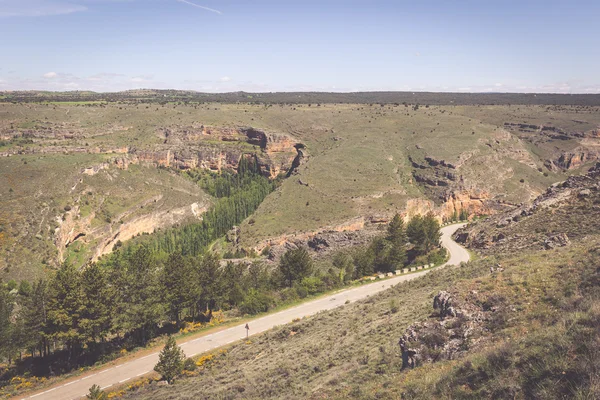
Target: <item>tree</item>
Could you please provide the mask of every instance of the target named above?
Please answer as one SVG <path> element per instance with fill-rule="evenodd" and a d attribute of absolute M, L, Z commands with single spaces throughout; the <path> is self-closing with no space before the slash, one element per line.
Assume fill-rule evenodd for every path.
<path fill-rule="evenodd" d="M 426 254 L 435 247 L 439 246 L 439 242 L 441 236 L 439 223 L 431 211 L 424 217 L 418 215 L 412 218 L 407 227 L 407 235 L 410 241 L 415 247 L 418 253 L 422 254 Z"/>
<path fill-rule="evenodd" d="M 192 299 L 192 295 L 191 286 L 193 282 L 190 278 L 192 275 L 192 270 L 188 261 L 179 253 L 172 253 L 166 262 L 161 274 L 161 282 L 163 293 L 163 297 L 169 312 L 170 318 L 179 324 L 181 320 L 183 310 L 191 305 Z"/>
<path fill-rule="evenodd" d="M 439 222 L 435 217 L 432 212 L 426 214 L 423 220 L 423 225 L 425 240 L 424 245 L 423 243 L 425 253 L 427 253 L 436 247 L 439 247 L 441 237 L 440 226 Z"/>
<path fill-rule="evenodd" d="M 198 314 L 208 309 L 213 310 L 221 303 L 224 289 L 223 288 L 222 271 L 220 267 L 220 262 L 218 256 L 212 253 L 208 253 L 200 261 L 195 262 L 194 266 L 195 278 L 195 292 L 199 294 L 196 295 L 196 311 Z"/>
<path fill-rule="evenodd" d="M 369 247 L 369 249 L 373 255 L 373 259 L 374 267 L 377 271 L 383 272 L 391 270 L 390 266 L 388 264 L 388 255 L 391 247 L 389 242 L 385 238 L 380 236 L 373 239 Z"/>
<path fill-rule="evenodd" d="M 94 263 L 85 268 L 81 275 L 81 282 L 83 297 L 83 306 L 80 324 L 80 329 L 85 342 L 89 344 L 94 343 L 98 340 L 103 341 L 110 332 L 112 325 L 112 316 L 114 312 L 114 297 L 112 289 L 109 285 L 105 271 L 98 264 Z"/>
<path fill-rule="evenodd" d="M 87 399 L 94 400 L 106 400 L 109 398 L 108 397 L 105 392 L 103 392 L 99 386 L 95 384 L 91 387 L 90 386 L 89 392 L 86 396 Z"/>
<path fill-rule="evenodd" d="M 168 382 L 169 384 L 173 382 L 175 378 L 182 374 L 185 358 L 186 358 L 184 353 L 177 344 L 173 336 L 170 335 L 164 347 L 159 354 L 159 361 L 153 369 L 160 374 L 161 374 L 162 378 Z"/>
<path fill-rule="evenodd" d="M 282 276 L 283 282 L 285 286 L 290 287 L 295 283 L 293 282 L 301 281 L 302 279 L 311 275 L 313 271 L 313 265 L 312 260 L 307 250 L 303 247 L 297 247 L 299 248 L 288 250 L 281 258 L 279 264 L 279 270 Z"/>
<path fill-rule="evenodd" d="M 73 357 L 73 350 L 78 349 L 81 344 L 82 336 L 79 328 L 79 324 L 83 308 L 83 298 L 81 290 L 81 281 L 79 272 L 72 264 L 64 263 L 50 282 L 50 293 L 48 305 L 48 318 L 47 331 L 48 335 L 54 339 L 64 343 L 69 351 L 69 358 Z"/>
<path fill-rule="evenodd" d="M 411 244 L 415 245 L 415 249 L 420 252 L 422 251 L 422 246 L 425 241 L 425 236 L 423 225 L 423 217 L 420 215 L 416 215 L 410 220 L 407 226 L 407 236 Z"/>
<path fill-rule="evenodd" d="M 114 262 L 112 270 L 114 276 L 110 279 L 115 283 L 116 289 L 117 305 L 115 314 L 117 327 L 134 333 L 139 343 L 145 343 L 154 331 L 157 325 L 164 318 L 164 308 L 160 294 L 159 279 L 159 266 L 149 249 L 145 246 L 141 246 L 127 254 L 120 255 Z"/>
<path fill-rule="evenodd" d="M 29 350 L 34 351 L 35 349 L 39 350 L 40 356 L 47 355 L 49 352 L 45 333 L 47 330 L 47 321 L 49 299 L 48 286 L 46 281 L 41 279 L 33 285 L 31 294 L 24 303 L 24 320 L 26 340 L 25 341 L 25 347 Z"/>
<path fill-rule="evenodd" d="M 389 242 L 390 246 L 387 256 L 386 264 L 390 270 L 399 269 L 403 267 L 407 259 L 406 252 L 407 235 L 404 226 L 404 222 L 400 215 L 396 214 L 388 226 L 386 240 Z"/>
<path fill-rule="evenodd" d="M 231 262 L 228 262 L 223 271 L 222 275 L 224 294 L 224 302 L 226 302 L 229 307 L 234 307 L 242 303 L 244 299 L 244 292 L 242 287 L 243 265 L 241 264 L 235 264 Z"/>
<path fill-rule="evenodd" d="M 7 357 L 10 361 L 12 354 L 12 349 L 10 345 L 11 341 L 11 330 L 12 326 L 11 321 L 11 317 L 14 306 L 14 300 L 5 285 L 0 280 L 0 360 Z"/>

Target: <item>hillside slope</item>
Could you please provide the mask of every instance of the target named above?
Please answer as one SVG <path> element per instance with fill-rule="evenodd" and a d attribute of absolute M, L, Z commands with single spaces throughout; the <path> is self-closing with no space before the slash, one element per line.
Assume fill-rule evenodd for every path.
<path fill-rule="evenodd" d="M 209 202 L 192 184 L 169 172 L 200 168 L 211 170 L 236 169 L 242 156 L 256 156 L 264 175 L 288 177 L 241 226 L 231 252 L 283 248 L 291 242 L 308 245 L 315 237 L 321 252 L 364 242 L 397 211 L 408 216 L 433 210 L 440 218 L 451 219 L 463 212 L 473 215 L 494 214 L 534 199 L 551 184 L 586 169 L 599 155 L 600 108 L 591 106 L 482 106 L 374 104 L 222 104 L 172 100 L 145 103 L 124 96 L 119 101 L 2 103 L 0 107 L 0 184 L 4 206 L 0 226 L 5 243 L 0 250 L 0 266 L 6 279 L 39 277 L 47 267 L 69 259 L 79 264 L 110 251 L 114 245 L 136 234 L 196 219 Z M 64 228 L 55 233 L 60 223 Z"/>
<path fill-rule="evenodd" d="M 468 264 L 433 272 L 425 277 L 405 283 L 365 300 L 281 327 L 216 354 L 205 363 L 197 376 L 183 379 L 170 387 L 145 387 L 128 398 L 160 399 L 225 398 L 396 398 L 419 399 L 441 398 L 478 399 L 484 398 L 527 399 L 598 398 L 600 394 L 600 353 L 600 232 L 591 231 L 580 235 L 573 235 L 566 246 L 530 246 L 520 252 L 495 241 L 479 259 Z M 507 241 L 535 241 L 537 224 L 548 224 L 544 217 L 549 214 L 558 226 L 572 226 L 587 219 L 597 220 L 600 212 L 595 206 L 600 195 L 600 165 L 585 176 L 571 178 L 551 195 L 556 199 L 569 198 L 560 204 L 561 213 L 535 212 L 504 227 Z M 485 228 L 513 214 L 503 214 L 494 219 L 473 224 L 466 232 Z M 575 185 L 579 194 L 585 191 L 583 196 L 569 193 Z M 548 201 L 547 195 L 534 203 Z"/>

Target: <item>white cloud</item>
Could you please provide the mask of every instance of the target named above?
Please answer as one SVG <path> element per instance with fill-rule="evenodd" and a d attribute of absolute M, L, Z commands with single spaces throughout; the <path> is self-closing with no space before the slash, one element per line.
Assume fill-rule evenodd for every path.
<path fill-rule="evenodd" d="M 59 0 L 0 0 L 0 18 L 5 17 L 37 17 L 55 15 L 68 14 L 78 12 L 86 11 L 87 7 L 78 4 L 74 4 L 67 1 Z"/>
<path fill-rule="evenodd" d="M 51 79 L 55 78 L 59 75 L 55 72 L 48 72 L 43 75 L 44 78 Z"/>
<path fill-rule="evenodd" d="M 231 78 L 227 76 L 225 76 L 219 79 L 221 80 L 219 81 L 223 82 L 227 82 L 231 81 Z"/>

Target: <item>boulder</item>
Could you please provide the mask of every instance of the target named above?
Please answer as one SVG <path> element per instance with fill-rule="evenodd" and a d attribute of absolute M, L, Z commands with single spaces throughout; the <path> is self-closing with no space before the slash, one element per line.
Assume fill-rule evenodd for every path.
<path fill-rule="evenodd" d="M 446 316 L 456 317 L 457 314 L 456 311 L 452 305 L 452 297 L 447 291 L 441 291 L 434 297 L 433 306 L 434 310 L 439 310 L 440 319 L 443 320 Z"/>
<path fill-rule="evenodd" d="M 564 247 L 570 245 L 571 243 L 566 233 L 562 233 L 551 236 L 544 240 L 544 246 L 546 250 L 548 250 L 559 247 Z"/>

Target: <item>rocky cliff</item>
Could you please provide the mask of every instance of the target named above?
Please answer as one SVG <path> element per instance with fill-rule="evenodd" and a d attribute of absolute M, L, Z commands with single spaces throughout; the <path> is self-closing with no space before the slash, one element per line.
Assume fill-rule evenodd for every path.
<path fill-rule="evenodd" d="M 497 214 L 473 226 L 467 226 L 456 234 L 457 240 L 484 253 L 491 253 L 511 251 L 522 251 L 526 249 L 550 249 L 556 247 L 568 246 L 571 239 L 600 232 L 600 226 L 594 218 L 585 218 L 586 215 L 595 215 L 600 209 L 600 163 L 597 163 L 587 174 L 569 177 L 566 181 L 555 184 L 529 204 L 519 206 L 508 212 Z"/>
<path fill-rule="evenodd" d="M 304 147 L 291 137 L 285 134 L 267 132 L 253 128 L 234 128 L 220 127 L 192 126 L 190 127 L 178 127 L 162 128 L 159 133 L 164 139 L 164 143 L 152 149 L 142 148 L 130 148 L 127 157 L 115 161 L 123 168 L 127 168 L 128 164 L 148 163 L 158 166 L 182 169 L 201 168 L 219 172 L 224 169 L 236 170 L 241 159 L 244 154 L 255 154 L 262 172 L 267 177 L 274 178 L 281 174 L 288 174 L 304 153 L 298 151 Z"/>

